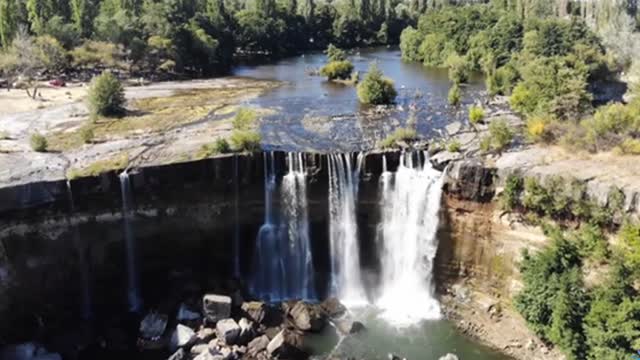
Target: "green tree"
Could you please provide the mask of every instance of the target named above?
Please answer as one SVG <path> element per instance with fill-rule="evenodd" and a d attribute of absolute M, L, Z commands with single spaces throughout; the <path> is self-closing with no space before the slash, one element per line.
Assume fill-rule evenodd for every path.
<path fill-rule="evenodd" d="M 377 105 L 386 104 L 391 104 L 396 99 L 397 93 L 394 87 L 393 81 L 383 76 L 383 73 L 378 68 L 376 64 L 372 63 L 369 68 L 369 69 L 362 82 L 358 85 L 357 92 L 360 102 L 367 104 Z"/>
<path fill-rule="evenodd" d="M 336 62 L 345 61 L 347 57 L 345 51 L 337 47 L 332 44 L 329 44 L 329 45 L 325 51 L 325 53 L 327 56 L 329 62 Z"/>
<path fill-rule="evenodd" d="M 17 29 L 16 14 L 16 4 L 14 0 L 0 0 L 0 46 L 6 50 L 10 45 L 14 35 Z"/>
<path fill-rule="evenodd" d="M 327 77 L 328 80 L 345 79 L 349 79 L 351 76 L 354 67 L 352 63 L 346 60 L 344 61 L 333 61 L 325 65 L 320 71 L 320 75 Z"/>
<path fill-rule="evenodd" d="M 94 115 L 107 116 L 115 116 L 123 114 L 125 110 L 124 107 L 126 100 L 125 101 L 124 89 L 120 81 L 110 72 L 104 72 L 93 79 L 89 90 L 88 97 L 89 106 L 92 114 Z"/>

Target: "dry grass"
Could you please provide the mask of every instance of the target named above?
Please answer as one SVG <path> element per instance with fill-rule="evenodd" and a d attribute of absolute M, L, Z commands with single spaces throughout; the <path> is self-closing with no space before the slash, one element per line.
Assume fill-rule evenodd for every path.
<path fill-rule="evenodd" d="M 129 163 L 129 156 L 126 152 L 107 159 L 99 160 L 94 162 L 83 168 L 71 168 L 68 170 L 66 175 L 68 179 L 73 179 L 82 177 L 97 176 L 105 172 L 113 170 L 121 170 L 126 168 Z"/>

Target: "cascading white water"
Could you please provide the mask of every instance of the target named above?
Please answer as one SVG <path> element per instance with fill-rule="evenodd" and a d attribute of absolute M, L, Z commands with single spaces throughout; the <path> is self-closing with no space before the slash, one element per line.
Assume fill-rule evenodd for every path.
<path fill-rule="evenodd" d="M 121 188 L 122 200 L 122 207 L 124 230 L 126 250 L 127 272 L 127 293 L 129 309 L 132 312 L 138 312 L 142 307 L 142 301 L 140 295 L 138 278 L 136 252 L 135 236 L 131 222 L 132 213 L 131 212 L 131 195 L 129 174 L 125 171 L 119 175 Z"/>
<path fill-rule="evenodd" d="M 436 236 L 442 189 L 443 174 L 432 168 L 427 158 L 421 167 L 420 161 L 414 166 L 413 156 L 421 157 L 416 153 L 402 154 L 398 170 L 394 173 L 386 171 L 381 175 L 382 199 L 380 206 L 382 217 L 382 294 L 375 304 L 383 311 L 382 316 L 391 323 L 400 326 L 406 326 L 425 319 L 436 319 L 440 317 L 440 306 L 434 295 L 434 287 L 432 277 L 433 263 L 437 249 L 437 240 Z"/>
<path fill-rule="evenodd" d="M 329 227 L 331 259 L 331 293 L 341 299 L 341 301 L 350 306 L 365 305 L 367 300 L 361 278 L 357 223 L 356 220 L 356 206 L 358 191 L 359 176 L 362 163 L 363 155 L 359 154 L 356 161 L 356 167 L 352 170 L 352 160 L 350 154 L 329 154 L 328 159 L 329 185 Z"/>
<path fill-rule="evenodd" d="M 288 298 L 315 299 L 314 275 L 309 234 L 308 204 L 306 186 L 306 171 L 303 157 L 301 153 L 295 154 L 289 152 L 288 157 L 289 169 L 282 182 L 281 200 L 283 205 L 283 218 L 287 243 L 285 255 L 287 272 L 286 281 L 287 286 L 286 293 Z"/>
<path fill-rule="evenodd" d="M 81 298 L 81 312 L 83 320 L 87 320 L 92 317 L 91 304 L 91 296 L 89 272 L 89 266 L 87 260 L 86 244 L 82 240 L 77 226 L 72 223 L 71 218 L 69 218 L 69 225 L 72 229 L 74 243 L 78 252 L 80 279 L 81 280 L 80 287 L 82 297 Z M 71 184 L 69 180 L 66 181 L 69 204 L 70 216 L 72 216 L 75 212 L 75 206 Z"/>
<path fill-rule="evenodd" d="M 274 219 L 273 208 L 273 199 L 277 186 L 276 176 L 273 153 L 269 153 L 268 158 L 265 153 L 265 220 L 258 233 L 254 263 L 252 285 L 252 291 L 254 295 L 261 299 L 269 301 L 278 301 L 290 299 L 315 299 L 315 288 L 313 278 L 313 267 L 309 235 L 308 210 L 306 188 L 306 173 L 302 154 L 288 154 L 288 161 L 289 168 L 287 173 L 282 179 L 281 194 L 281 214 L 280 219 Z"/>

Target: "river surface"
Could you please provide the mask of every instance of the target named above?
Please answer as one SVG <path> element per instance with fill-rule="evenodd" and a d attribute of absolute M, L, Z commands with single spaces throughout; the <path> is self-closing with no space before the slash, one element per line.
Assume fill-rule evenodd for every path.
<path fill-rule="evenodd" d="M 262 125 L 263 143 L 268 150 L 280 149 L 290 151 L 350 151 L 371 149 L 380 140 L 399 127 L 406 126 L 408 119 L 423 138 L 433 138 L 444 132 L 446 125 L 453 121 L 466 119 L 468 105 L 482 100 L 484 85 L 481 77 L 473 76 L 470 82 L 462 87 L 463 101 L 459 107 L 448 106 L 447 97 L 450 86 L 446 69 L 428 68 L 419 63 L 402 62 L 400 50 L 396 48 L 373 48 L 349 52 L 349 58 L 362 79 L 371 63 L 376 62 L 381 71 L 394 81 L 398 95 L 395 105 L 382 111 L 373 107 L 359 104 L 355 86 L 331 82 L 322 77 L 309 75 L 326 64 L 326 56 L 320 52 L 306 54 L 263 65 L 238 67 L 233 71 L 236 76 L 282 81 L 283 85 L 252 101 L 250 105 L 274 109 L 277 113 L 264 119 Z"/>

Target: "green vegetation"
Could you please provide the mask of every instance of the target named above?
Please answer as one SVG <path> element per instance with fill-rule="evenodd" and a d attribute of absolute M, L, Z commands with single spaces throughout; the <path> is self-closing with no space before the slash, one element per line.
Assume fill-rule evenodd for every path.
<path fill-rule="evenodd" d="M 393 148 L 399 146 L 399 144 L 403 142 L 408 143 L 415 141 L 418 138 L 417 133 L 414 129 L 410 128 L 397 128 L 396 130 L 378 143 L 378 147 L 383 148 Z"/>
<path fill-rule="evenodd" d="M 474 127 L 484 121 L 485 117 L 485 113 L 484 109 L 480 106 L 474 106 L 476 105 L 469 107 L 469 121 Z"/>
<path fill-rule="evenodd" d="M 346 61 L 334 61 L 330 62 L 323 67 L 320 71 L 320 75 L 327 77 L 327 79 L 331 81 L 334 80 L 339 79 L 343 80 L 351 78 L 353 69 L 354 68 L 352 62 Z"/>
<path fill-rule="evenodd" d="M 46 138 L 42 135 L 38 133 L 35 133 L 31 135 L 30 140 L 30 145 L 32 149 L 33 150 L 37 152 L 46 152 L 48 149 L 48 142 Z"/>
<path fill-rule="evenodd" d="M 369 68 L 369 69 L 362 82 L 360 82 L 357 88 L 357 94 L 361 103 L 375 105 L 385 105 L 393 103 L 397 95 L 397 93 L 394 87 L 393 81 L 383 76 L 382 72 L 378 68 L 376 64 L 372 63 Z"/>
<path fill-rule="evenodd" d="M 129 164 L 129 157 L 127 153 L 121 153 L 110 158 L 96 161 L 82 168 L 72 168 L 68 170 L 66 175 L 68 179 L 73 179 L 81 177 L 94 177 L 99 175 L 108 171 L 126 169 Z"/>
<path fill-rule="evenodd" d="M 460 104 L 461 100 L 461 93 L 459 85 L 457 83 L 453 83 L 455 84 L 450 88 L 448 95 L 448 101 L 451 106 L 457 106 Z"/>
<path fill-rule="evenodd" d="M 215 155 L 228 153 L 232 152 L 231 146 L 227 140 L 223 138 L 219 138 L 212 144 L 207 144 L 202 146 L 196 156 L 197 159 L 202 159 L 211 157 Z"/>
<path fill-rule="evenodd" d="M 24 32 L 36 50 L 39 46 L 47 50 L 42 53 L 51 61 L 42 61 L 36 56 L 17 56 L 18 68 L 1 66 L 3 72 L 19 75 L 93 68 L 118 70 L 132 74 L 172 75 L 176 73 L 191 75 L 207 75 L 223 72 L 229 69 L 235 56 L 248 57 L 279 57 L 309 50 L 326 48 L 331 43 L 344 47 L 396 44 L 403 28 L 414 23 L 420 9 L 408 6 L 396 0 L 371 3 L 370 1 L 329 3 L 312 0 L 259 0 L 255 1 L 239 0 L 224 1 L 220 0 L 168 1 L 65 0 L 58 2 L 50 0 L 0 0 L 0 49 L 10 52 L 16 39 Z"/>
<path fill-rule="evenodd" d="M 489 125 L 489 134 L 484 137 L 481 141 L 481 150 L 485 151 L 496 151 L 500 152 L 507 148 L 513 140 L 514 134 L 506 120 L 502 119 L 493 119 Z"/>
<path fill-rule="evenodd" d="M 80 131 L 80 136 L 83 143 L 86 144 L 92 143 L 95 137 L 95 134 L 92 126 L 84 126 Z"/>
<path fill-rule="evenodd" d="M 92 115 L 97 116 L 118 116 L 124 113 L 125 98 L 124 89 L 120 81 L 110 72 L 103 72 L 102 74 L 93 79 L 88 94 L 88 99 L 89 105 Z"/>
<path fill-rule="evenodd" d="M 511 174 L 507 177 L 504 189 L 500 196 L 500 203 L 503 210 L 508 211 L 515 211 L 520 204 L 520 196 L 523 190 L 524 183 L 522 177 L 515 174 Z"/>
<path fill-rule="evenodd" d="M 236 114 L 232 122 L 233 126 L 233 130 L 228 144 L 218 143 L 214 144 L 214 150 L 219 150 L 229 144 L 229 148 L 234 151 L 239 152 L 253 152 L 261 150 L 261 136 L 255 129 L 257 125 L 257 114 L 254 110 L 248 109 L 239 109 Z"/>
<path fill-rule="evenodd" d="M 451 140 L 447 145 L 447 151 L 454 153 L 459 152 L 461 152 L 462 148 L 462 145 L 458 140 L 454 139 L 455 140 Z"/>

